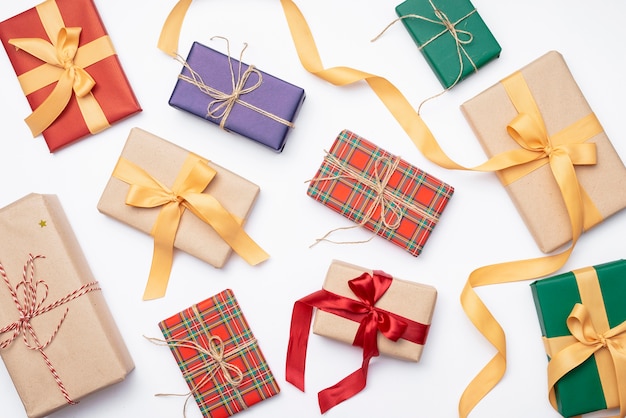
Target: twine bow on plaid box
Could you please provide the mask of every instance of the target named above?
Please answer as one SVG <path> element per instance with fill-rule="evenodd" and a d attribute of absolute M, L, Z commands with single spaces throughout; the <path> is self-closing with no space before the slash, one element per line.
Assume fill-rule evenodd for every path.
<path fill-rule="evenodd" d="M 306 194 L 358 224 L 351 227 L 334 229 L 315 242 L 326 241 L 345 244 L 327 238 L 330 234 L 340 229 L 363 227 L 403 248 L 414 256 L 419 255 L 454 191 L 454 188 L 371 143 L 348 130 L 344 130 L 338 136 L 310 184 Z M 365 241 L 350 241 L 356 243 Z"/>
<path fill-rule="evenodd" d="M 177 395 L 187 397 L 183 411 L 184 416 L 187 402 L 193 396 L 204 417 L 219 418 L 228 417 L 272 396 L 278 394 L 280 390 L 232 291 L 228 289 L 159 323 L 165 340 L 147 338 L 154 343 L 169 346 L 190 389 L 188 393 Z M 163 396 L 176 394 L 159 394 Z"/>

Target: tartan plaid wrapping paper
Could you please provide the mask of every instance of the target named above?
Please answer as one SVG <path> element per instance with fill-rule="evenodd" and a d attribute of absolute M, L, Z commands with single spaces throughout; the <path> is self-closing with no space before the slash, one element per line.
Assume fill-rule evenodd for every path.
<path fill-rule="evenodd" d="M 321 203 L 367 229 L 403 248 L 415 257 L 419 255 L 454 191 L 453 187 L 443 182 L 382 149 L 365 139 L 345 129 L 339 134 L 315 176 L 310 182 L 307 194 Z M 385 198 L 381 201 L 377 201 L 382 193 L 376 191 L 372 184 L 384 187 Z M 361 180 L 345 173 L 355 171 L 359 173 Z M 383 222 L 383 213 L 388 224 L 397 224 L 390 226 Z M 393 173 L 385 173 L 390 169 L 394 169 Z"/>
<path fill-rule="evenodd" d="M 159 323 L 159 326 L 204 417 L 220 418 L 230 416 L 274 395 L 278 394 L 280 390 L 232 291 L 227 289 L 220 293 L 181 312 Z M 241 383 L 237 386 L 228 382 L 224 376 L 225 370 L 219 368 L 210 356 L 193 348 L 179 346 L 172 344 L 172 340 L 187 340 L 208 349 L 210 337 L 219 337 L 223 342 L 224 359 L 228 365 L 237 367 L 242 373 Z M 206 379 L 207 374 L 214 373 L 210 379 Z M 214 367 L 218 369 L 213 373 L 210 369 Z M 208 380 L 202 385 L 202 379 Z"/>

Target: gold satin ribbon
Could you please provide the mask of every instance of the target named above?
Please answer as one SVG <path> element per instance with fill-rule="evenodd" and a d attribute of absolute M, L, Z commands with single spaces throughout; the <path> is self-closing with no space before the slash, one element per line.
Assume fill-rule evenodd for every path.
<path fill-rule="evenodd" d="M 122 157 L 114 169 L 113 176 L 130 185 L 125 204 L 145 208 L 162 207 L 151 232 L 154 237 L 154 245 L 153 258 L 148 282 L 143 296 L 144 300 L 164 297 L 172 266 L 174 242 L 181 217 L 187 208 L 204 222 L 211 226 L 228 245 L 250 265 L 255 265 L 267 259 L 269 255 L 250 238 L 241 226 L 241 222 L 225 209 L 215 197 L 203 192 L 217 173 L 205 160 L 191 153 L 186 159 L 171 189 L 157 180 L 140 167 Z"/>
<path fill-rule="evenodd" d="M 337 86 L 342 86 L 365 81 L 381 100 L 424 156 L 442 168 L 465 170 L 495 172 L 539 160 L 547 161 L 562 194 L 569 217 L 572 233 L 572 244 L 563 252 L 549 256 L 485 266 L 475 270 L 470 274 L 460 297 L 462 307 L 473 324 L 496 349 L 497 353 L 467 386 L 459 402 L 459 416 L 465 418 L 484 396 L 500 381 L 506 369 L 506 341 L 504 331 L 474 290 L 478 286 L 513 282 L 532 279 L 552 274 L 565 264 L 582 232 L 586 217 L 599 216 L 598 211 L 595 215 L 582 212 L 587 209 L 583 204 L 583 195 L 574 170 L 574 163 L 595 164 L 595 144 L 566 144 L 556 141 L 573 134 L 582 142 L 592 132 L 601 133 L 602 129 L 595 117 L 588 117 L 583 124 L 585 134 L 577 135 L 577 123 L 550 137 L 545 134 L 545 126 L 532 97 L 513 86 L 510 90 L 513 95 L 512 101 L 523 108 L 519 113 L 526 113 L 535 120 L 528 121 L 527 115 L 513 121 L 511 133 L 524 140 L 525 147 L 504 152 L 494 156 L 484 163 L 472 168 L 465 167 L 450 159 L 441 148 L 423 120 L 397 88 L 385 78 L 347 67 L 324 68 L 308 24 L 293 0 L 280 0 L 282 5 L 299 58 L 304 68 L 311 73 Z M 511 78 L 520 78 L 522 74 L 518 73 Z"/>
<path fill-rule="evenodd" d="M 593 267 L 573 271 L 578 285 L 582 303 L 575 305 L 567 319 L 567 325 L 572 335 L 545 339 L 546 351 L 551 358 L 548 364 L 548 377 L 549 399 L 554 409 L 558 411 L 555 392 L 555 385 L 564 376 L 594 354 L 606 403 L 609 408 L 620 405 L 620 414 L 615 418 L 626 416 L 626 390 L 620 386 L 626 383 L 626 321 L 613 328 L 610 328 L 602 295 L 596 271 Z"/>
<path fill-rule="evenodd" d="M 192 2 L 192 0 L 179 0 L 169 14 L 162 28 L 157 46 L 160 50 L 173 57 L 177 57 L 178 44 L 183 22 L 188 9 Z"/>
<path fill-rule="evenodd" d="M 93 134 L 109 127 L 109 123 L 100 106 L 91 92 L 96 83 L 84 68 L 115 54 L 110 38 L 106 35 L 83 46 L 79 47 L 81 28 L 66 28 L 55 0 L 49 0 L 35 7 L 47 34 L 52 43 L 40 38 L 18 38 L 8 40 L 10 44 L 41 60 L 45 63 L 19 76 L 18 79 L 26 95 L 56 82 L 58 82 L 50 94 L 25 120 L 35 138 L 55 121 L 67 106 L 74 92 L 79 107 L 89 131 Z"/>

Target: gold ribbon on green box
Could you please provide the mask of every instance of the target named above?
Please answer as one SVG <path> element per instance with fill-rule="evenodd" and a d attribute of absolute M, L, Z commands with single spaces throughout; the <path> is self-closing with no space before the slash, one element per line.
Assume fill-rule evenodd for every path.
<path fill-rule="evenodd" d="M 626 321 L 611 328 L 597 271 L 593 266 L 572 271 L 577 286 L 581 303 L 576 303 L 567 318 L 567 328 L 572 335 L 544 337 L 546 352 L 550 358 L 548 365 L 548 377 L 549 399 L 555 410 L 559 410 L 556 389 L 557 382 L 592 356 L 594 357 L 603 394 L 607 407 L 620 407 L 619 417 L 626 417 Z M 568 394 L 560 394 L 561 399 Z"/>
<path fill-rule="evenodd" d="M 55 0 L 49 0 L 35 7 L 51 43 L 41 38 L 18 38 L 8 40 L 11 45 L 30 54 L 44 62 L 39 66 L 19 76 L 18 80 L 26 96 L 53 83 L 57 83 L 50 94 L 25 120 L 33 135 L 37 136 L 55 121 L 67 106 L 74 93 L 81 113 L 90 132 L 97 133 L 109 127 L 109 123 L 101 107 L 91 92 L 96 83 L 85 68 L 116 53 L 109 37 L 106 35 L 79 47 L 81 27 L 66 27 Z"/>

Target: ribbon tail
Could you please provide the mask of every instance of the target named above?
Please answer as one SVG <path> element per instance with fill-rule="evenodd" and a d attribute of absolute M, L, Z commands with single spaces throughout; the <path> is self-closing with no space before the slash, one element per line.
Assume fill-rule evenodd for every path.
<path fill-rule="evenodd" d="M 336 384 L 319 392 L 318 395 L 318 403 L 322 414 L 342 402 L 352 397 L 364 389 L 366 385 L 367 369 L 367 364 L 365 367 L 357 370 L 346 377 Z"/>
<path fill-rule="evenodd" d="M 148 280 L 143 296 L 143 300 L 150 300 L 160 298 L 165 295 L 173 262 L 173 251 L 175 238 L 180 219 L 179 211 L 185 210 L 184 208 L 171 204 L 163 207 L 156 222 L 153 232 L 154 238 L 154 245 L 153 256 Z"/>
<path fill-rule="evenodd" d="M 188 208 L 197 216 L 212 227 L 229 246 L 250 265 L 255 265 L 267 260 L 269 256 L 245 231 L 241 225 L 213 196 L 205 194 L 185 196 L 189 204 Z"/>
<path fill-rule="evenodd" d="M 70 100 L 73 92 L 72 87 L 73 81 L 66 70 L 59 80 L 52 92 L 37 109 L 34 110 L 25 120 L 32 133 L 33 137 L 37 137 L 56 120 L 66 107 Z"/>
<path fill-rule="evenodd" d="M 192 2 L 192 0 L 180 0 L 171 11 L 167 18 L 161 31 L 157 47 L 168 55 L 175 57 L 177 52 L 180 34 L 183 22 L 188 9 Z"/>

